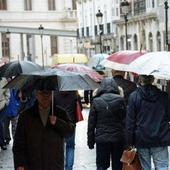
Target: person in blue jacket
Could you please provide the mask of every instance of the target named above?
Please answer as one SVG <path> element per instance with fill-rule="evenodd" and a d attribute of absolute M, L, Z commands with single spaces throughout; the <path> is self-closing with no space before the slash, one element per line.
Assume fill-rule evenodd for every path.
<path fill-rule="evenodd" d="M 11 89 L 10 90 L 10 94 L 9 103 L 5 109 L 5 113 L 4 126 L 4 133 L 5 143 L 8 144 L 9 144 L 9 143 L 11 139 L 9 127 L 10 127 L 10 123 L 11 121 L 12 135 L 14 138 L 15 131 L 17 124 L 18 117 L 18 113 L 21 103 L 19 97 L 19 90 Z"/>
<path fill-rule="evenodd" d="M 152 157 L 155 169 L 160 170 L 168 170 L 169 161 L 168 154 L 168 147 L 166 147 L 170 145 L 170 118 L 169 101 L 169 97 L 167 93 L 162 91 L 152 84 L 154 80 L 154 77 L 150 75 L 149 76 L 145 75 L 139 75 L 139 79 L 141 86 L 136 89 L 129 97 L 128 103 L 126 120 L 127 140 L 127 145 L 136 147 L 138 151 L 139 158 L 141 163 L 142 169 L 147 170 L 151 170 L 151 159 Z"/>

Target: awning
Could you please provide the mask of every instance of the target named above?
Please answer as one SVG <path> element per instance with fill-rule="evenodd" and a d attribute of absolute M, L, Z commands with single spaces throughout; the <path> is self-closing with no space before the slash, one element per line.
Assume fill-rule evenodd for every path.
<path fill-rule="evenodd" d="M 88 61 L 88 57 L 84 54 L 54 54 L 52 58 L 52 65 L 60 64 L 73 63 L 82 64 L 86 64 Z"/>

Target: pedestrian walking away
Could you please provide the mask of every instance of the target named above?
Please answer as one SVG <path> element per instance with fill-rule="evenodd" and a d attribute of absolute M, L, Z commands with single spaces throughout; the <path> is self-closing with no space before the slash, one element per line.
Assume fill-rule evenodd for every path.
<path fill-rule="evenodd" d="M 3 87 L 7 82 L 8 81 L 4 78 L 0 78 L 0 147 L 2 150 L 6 150 L 7 149 L 5 145 L 6 145 L 5 140 L 4 127 L 5 111 L 6 108 L 9 103 L 10 94 L 9 89 L 3 89 Z"/>
<path fill-rule="evenodd" d="M 141 86 L 136 89 L 129 97 L 127 113 L 126 119 L 127 141 L 128 146 L 134 146 L 137 148 L 139 157 L 141 163 L 142 169 L 147 170 L 151 170 L 151 159 L 152 157 L 155 169 L 160 170 L 168 170 L 169 160 L 168 151 L 168 147 L 166 147 L 170 145 L 170 134 L 169 123 L 170 119 L 169 98 L 167 93 L 162 91 L 152 84 L 154 80 L 154 77 L 150 75 L 149 76 L 145 75 L 139 75 L 139 79 Z"/>
<path fill-rule="evenodd" d="M 58 106 L 54 106 L 54 108 L 51 108 L 52 103 L 52 92 L 47 90 L 41 89 L 43 90 L 36 90 L 36 100 L 33 106 L 20 114 L 16 131 L 14 139 L 13 149 L 14 165 L 16 170 L 58 170 L 64 170 L 64 138 L 69 136 L 73 134 L 74 130 L 74 126 L 68 117 L 66 112 Z"/>
<path fill-rule="evenodd" d="M 75 116 L 77 100 L 80 104 L 82 110 L 82 105 L 81 103 L 80 96 L 79 96 L 77 91 L 68 91 L 66 92 L 56 92 L 55 95 L 55 99 L 56 97 L 55 103 L 56 105 L 61 107 L 66 110 L 67 113 L 69 117 L 72 122 L 76 127 L 76 120 Z M 75 143 L 75 137 L 76 129 L 75 127 L 73 135 L 69 137 L 65 138 L 65 170 L 73 170 L 74 161 Z"/>
<path fill-rule="evenodd" d="M 94 97 L 91 105 L 90 110 L 88 121 L 88 128 L 87 132 L 88 138 L 88 145 L 89 149 L 93 149 L 95 144 L 96 144 L 96 162 L 97 170 L 107 170 L 110 166 L 110 156 L 112 160 L 112 170 L 122 170 L 122 164 L 120 161 L 121 156 L 123 151 L 123 147 L 125 143 L 124 129 L 125 127 L 124 123 L 125 119 L 126 109 L 124 98 L 120 96 L 120 92 L 118 87 L 116 83 L 112 77 L 110 77 L 102 80 L 101 84 Z"/>
<path fill-rule="evenodd" d="M 137 87 L 135 83 L 131 81 L 124 78 L 125 74 L 125 73 L 124 71 L 112 70 L 112 75 L 118 86 L 120 86 L 123 90 L 125 101 L 127 105 L 128 101 L 128 98 L 129 96 Z"/>

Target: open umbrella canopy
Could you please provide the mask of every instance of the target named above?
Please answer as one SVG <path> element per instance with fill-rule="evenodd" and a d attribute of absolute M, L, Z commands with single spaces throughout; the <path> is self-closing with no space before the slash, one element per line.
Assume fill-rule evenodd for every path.
<path fill-rule="evenodd" d="M 54 67 L 62 70 L 73 72 L 73 73 L 86 74 L 92 79 L 97 82 L 100 82 L 103 78 L 104 77 L 91 68 L 87 66 L 78 64 L 61 64 Z"/>
<path fill-rule="evenodd" d="M 90 58 L 87 65 L 92 68 L 96 70 L 102 70 L 105 68 L 101 65 L 101 61 L 108 57 L 110 55 L 103 53 L 98 53 L 100 54 L 96 54 L 91 57 Z"/>
<path fill-rule="evenodd" d="M 33 71 L 37 71 L 42 69 L 43 68 L 39 65 L 35 63 L 28 61 L 13 61 L 11 62 L 10 62 L 0 67 L 0 77 L 4 77 L 8 78 L 10 77 L 17 76 L 18 74 L 25 73 L 23 74 L 28 73 Z"/>
<path fill-rule="evenodd" d="M 126 71 L 127 71 L 127 66 L 133 61 L 146 53 L 146 52 L 135 51 L 127 50 L 126 51 L 122 51 L 116 52 L 112 54 L 102 61 L 101 60 L 101 65 L 103 65 L 105 67 L 110 68 L 115 70 Z"/>
<path fill-rule="evenodd" d="M 140 57 L 135 60 L 129 65 L 128 70 L 129 71 L 139 74 L 149 75 L 153 75 L 157 77 L 161 77 L 166 79 L 166 78 L 170 77 L 170 52 L 162 51 L 160 52 L 151 52 L 147 53 Z"/>
<path fill-rule="evenodd" d="M 99 87 L 99 84 L 97 83 L 93 80 L 87 75 L 83 74 L 72 73 L 67 71 L 63 71 L 58 69 L 44 69 L 46 70 L 42 70 L 29 73 L 25 74 L 21 74 L 16 77 L 7 84 L 4 88 L 11 88 L 20 89 L 26 85 L 26 84 L 30 84 L 34 89 L 43 90 L 55 90 L 64 91 L 83 90 L 93 90 Z"/>

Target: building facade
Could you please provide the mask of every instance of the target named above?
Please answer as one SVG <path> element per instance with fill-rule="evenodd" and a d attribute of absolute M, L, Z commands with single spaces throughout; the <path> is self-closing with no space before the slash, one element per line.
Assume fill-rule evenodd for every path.
<path fill-rule="evenodd" d="M 166 50 L 166 35 L 165 27 L 166 21 L 169 23 L 166 19 L 165 14 L 165 6 L 164 1 L 160 0 L 126 0 L 130 3 L 130 8 L 127 15 L 127 27 L 125 23 L 125 18 L 120 5 L 124 0 L 104 0 L 106 1 L 98 0 L 77 0 L 77 12 L 79 20 L 78 37 L 78 50 L 87 54 L 92 55 L 95 53 L 100 53 L 101 51 L 104 53 L 110 53 L 121 50 L 136 50 L 159 51 Z M 100 9 L 103 15 L 103 20 L 100 26 L 98 25 L 96 15 Z M 168 10 L 168 17 L 170 13 L 170 10 Z M 102 30 L 102 34 L 98 31 Z M 99 49 L 101 45 L 102 50 Z M 170 6 L 170 2 L 167 0 L 169 4 Z M 126 28 L 127 28 L 127 35 L 126 32 Z M 127 47 L 126 44 L 126 39 L 127 41 Z"/>
<path fill-rule="evenodd" d="M 1 32 L 0 37 L 0 57 L 7 57 L 11 60 L 19 59 L 20 60 L 26 59 L 31 60 L 41 65 L 42 63 L 42 54 L 44 57 L 44 65 L 51 65 L 51 56 L 55 53 L 77 53 L 77 48 L 76 37 L 65 37 L 53 35 L 43 35 L 43 31 L 47 29 L 58 30 L 77 30 L 77 20 L 76 5 L 75 0 L 15 0 L 0 0 L 0 26 L 4 26 L 8 29 L 4 32 Z M 30 33 L 24 33 L 21 28 L 21 33 L 13 33 L 10 29 L 10 27 L 25 28 L 30 29 Z M 39 29 L 40 33 L 36 35 L 31 33 L 31 28 Z"/>

